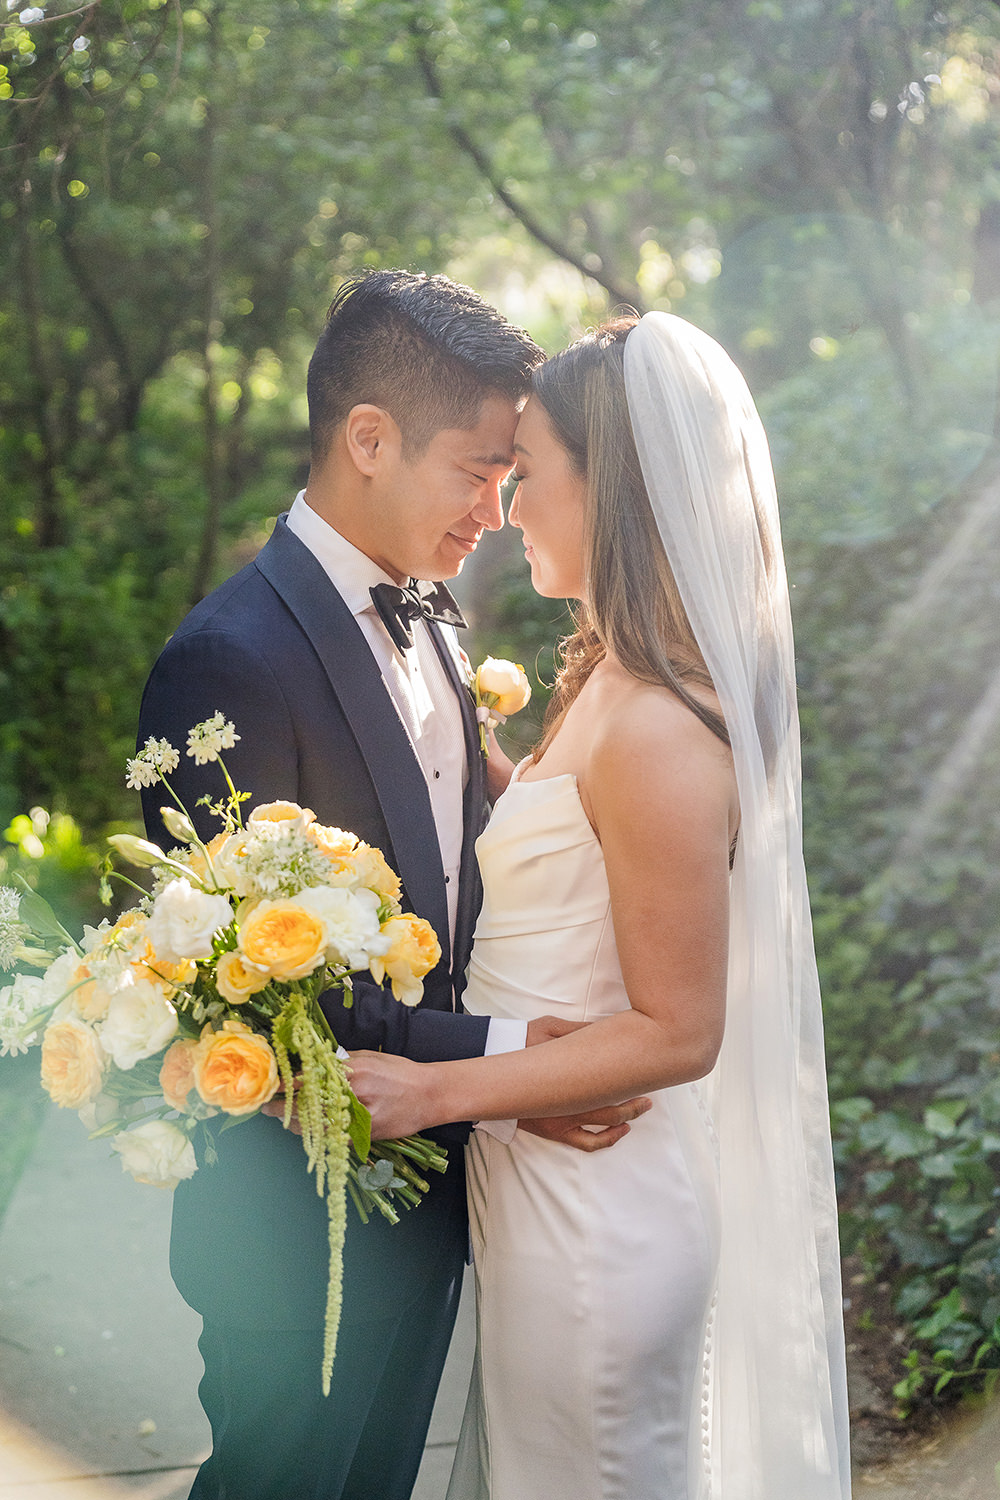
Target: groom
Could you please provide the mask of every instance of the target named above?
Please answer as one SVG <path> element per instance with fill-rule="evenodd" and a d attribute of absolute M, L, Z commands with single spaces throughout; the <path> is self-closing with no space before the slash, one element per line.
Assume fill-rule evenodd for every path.
<path fill-rule="evenodd" d="M 474 849 L 487 807 L 485 770 L 453 630 L 455 604 L 443 589 L 405 595 L 399 585 L 456 576 L 484 533 L 502 526 L 500 487 L 512 464 L 516 417 L 541 350 L 474 293 L 443 278 L 386 270 L 348 281 L 337 296 L 310 363 L 308 385 L 312 457 L 309 481 L 254 562 L 196 607 L 168 643 L 146 686 L 138 733 L 184 745 L 189 727 L 221 709 L 242 738 L 226 758 L 235 784 L 255 803 L 289 797 L 382 850 L 403 881 L 406 906 L 432 922 L 442 945 L 442 960 L 426 980 L 422 1005 L 409 1011 L 373 983 L 356 980 L 352 1010 L 333 992 L 323 1002 L 335 1036 L 347 1048 L 382 1048 L 420 1060 L 459 1058 L 524 1045 L 524 1024 L 466 1016 L 458 1003 L 480 896 Z M 181 1294 L 203 1317 L 201 1399 L 212 1426 L 213 1448 L 190 1493 L 199 1500 L 408 1500 L 457 1308 L 467 1242 L 462 1149 L 468 1126 L 437 1132 L 450 1145 L 450 1164 L 420 1206 L 391 1227 L 378 1215 L 365 1227 L 349 1209 L 344 1258 L 344 1306 L 330 1397 L 319 1394 L 327 1258 L 326 1211 L 305 1168 L 301 1144 L 274 1119 L 258 1116 L 217 1135 L 218 1163 L 200 1170 L 175 1193 L 170 1266 Z M 223 789 L 183 754 L 174 784 L 188 808 Z M 530 1127 L 569 1144 L 599 1143 L 575 1121 L 540 1122 Z M 609 1127 L 599 1142 L 611 1145 L 637 1110 L 625 1106 L 589 1118 Z M 151 837 L 164 839 L 155 790 L 145 793 L 144 812 Z M 543 1041 L 550 1031 L 533 1021 L 527 1041 Z"/>

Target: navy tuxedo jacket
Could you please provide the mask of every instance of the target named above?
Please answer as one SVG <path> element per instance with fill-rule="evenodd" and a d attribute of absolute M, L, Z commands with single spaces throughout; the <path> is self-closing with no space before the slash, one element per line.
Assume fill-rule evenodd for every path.
<path fill-rule="evenodd" d="M 219 766 L 197 766 L 184 750 L 191 726 L 220 710 L 242 738 L 224 758 L 236 788 L 252 794 L 247 806 L 284 797 L 311 808 L 321 823 L 343 827 L 381 850 L 403 881 L 405 907 L 430 920 L 440 938 L 443 959 L 425 980 L 422 1003 L 410 1010 L 373 982 L 357 978 L 351 1010 L 331 991 L 322 1001 L 337 1040 L 348 1049 L 379 1048 L 423 1061 L 482 1054 L 489 1021 L 455 1012 L 453 994 L 461 990 L 481 893 L 473 846 L 487 812 L 485 774 L 471 699 L 438 626 L 429 627 L 463 709 L 469 767 L 455 950 L 449 951 L 445 880 L 426 784 L 410 742 L 363 634 L 317 560 L 281 519 L 258 557 L 195 608 L 168 642 L 147 683 L 140 714 L 139 739 L 165 737 L 182 752 L 172 783 L 205 838 L 222 826 L 194 804 L 203 794 L 226 795 Z M 304 1328 L 321 1321 L 326 1287 L 326 1211 L 307 1172 L 300 1142 L 272 1119 L 257 1116 L 217 1135 L 218 1165 L 205 1165 L 176 1191 L 171 1248 L 171 1266 L 182 1295 L 201 1312 L 238 1324 Z M 376 1316 L 415 1294 L 440 1234 L 461 1221 L 462 1143 L 469 1127 L 451 1127 L 436 1133 L 451 1144 L 452 1167 L 423 1203 L 391 1227 L 379 1218 L 362 1227 L 348 1207 L 344 1321 Z M 153 786 L 142 794 L 149 837 L 171 846 L 158 814 L 164 790 Z"/>

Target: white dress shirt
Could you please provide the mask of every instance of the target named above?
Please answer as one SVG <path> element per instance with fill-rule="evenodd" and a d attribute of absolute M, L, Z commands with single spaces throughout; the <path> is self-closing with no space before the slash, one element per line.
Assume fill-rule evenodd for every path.
<path fill-rule="evenodd" d="M 453 950 L 464 827 L 463 802 L 468 773 L 461 708 L 424 619 L 412 623 L 414 646 L 402 652 L 395 647 L 372 602 L 370 589 L 377 584 L 397 582 L 307 505 L 304 490 L 297 495 L 286 519 L 289 528 L 317 559 L 353 615 L 370 648 L 423 773 L 427 786 L 445 874 L 450 943 Z M 526 1022 L 504 1018 L 490 1019 L 485 1055 L 523 1048 L 526 1038 Z M 481 1128 L 509 1141 L 516 1122 L 482 1122 Z M 446 644 L 458 652 L 454 627 L 440 625 Z"/>

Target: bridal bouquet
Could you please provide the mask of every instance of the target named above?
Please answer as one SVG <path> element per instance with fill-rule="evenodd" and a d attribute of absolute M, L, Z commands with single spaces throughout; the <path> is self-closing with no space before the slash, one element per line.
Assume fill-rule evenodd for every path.
<path fill-rule="evenodd" d="M 121 834 L 108 840 L 122 857 L 153 872 L 153 889 L 119 917 L 73 939 L 37 893 L 0 886 L 0 968 L 24 963 L 44 971 L 39 978 L 20 973 L 0 993 L 0 1055 L 41 1046 L 41 1083 L 58 1106 L 76 1109 L 92 1137 L 106 1137 L 137 1181 L 171 1188 L 198 1169 L 191 1136 L 203 1126 L 206 1165 L 216 1158 L 212 1134 L 256 1113 L 283 1089 L 285 1128 L 296 1114 L 309 1169 L 327 1203 L 330 1253 L 322 1382 L 328 1394 L 341 1304 L 342 1258 L 347 1194 L 365 1221 L 375 1208 L 395 1223 L 396 1201 L 413 1206 L 427 1188 L 423 1169 L 445 1170 L 446 1159 L 435 1143 L 418 1137 L 371 1144 L 369 1115 L 349 1088 L 349 1075 L 318 1000 L 323 991 L 340 988 L 349 1004 L 353 974 L 366 971 L 408 1006 L 420 1001 L 423 978 L 441 958 L 431 925 L 400 908 L 400 882 L 380 852 L 343 830 L 318 824 L 311 810 L 283 801 L 255 807 L 243 820 L 244 795 L 235 789 L 221 756 L 240 737 L 218 713 L 189 732 L 187 751 L 199 765 L 217 761 L 229 793 L 218 801 L 200 799 L 223 826 L 205 843 L 169 783 L 181 757 L 168 741 L 150 739 L 128 766 L 127 784 L 135 789 L 161 783 L 177 806 L 161 809 L 164 825 L 179 844 L 167 852 L 143 839 Z M 108 864 L 101 894 L 109 901 Z"/>

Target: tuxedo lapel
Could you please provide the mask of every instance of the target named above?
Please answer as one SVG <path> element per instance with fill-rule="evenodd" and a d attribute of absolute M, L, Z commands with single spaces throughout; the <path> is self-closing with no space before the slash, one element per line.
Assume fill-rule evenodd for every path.
<path fill-rule="evenodd" d="M 384 815 L 398 874 L 413 907 L 430 921 L 439 937 L 445 964 L 449 964 L 448 912 L 443 866 L 426 783 L 409 738 L 361 630 L 317 559 L 279 517 L 270 539 L 256 559 L 256 566 L 284 601 L 318 655 L 335 696 L 355 738 Z"/>
<path fill-rule="evenodd" d="M 481 890 L 475 843 L 485 823 L 487 811 L 486 771 L 472 695 L 455 654 L 436 623 L 431 622 L 429 628 L 434 644 L 460 702 L 468 765 L 468 778 L 464 798 L 464 833 L 460 872 L 460 882 L 454 945 L 454 976 L 457 994 L 461 993 L 465 968 L 471 949 L 473 932 L 480 904 Z"/>

